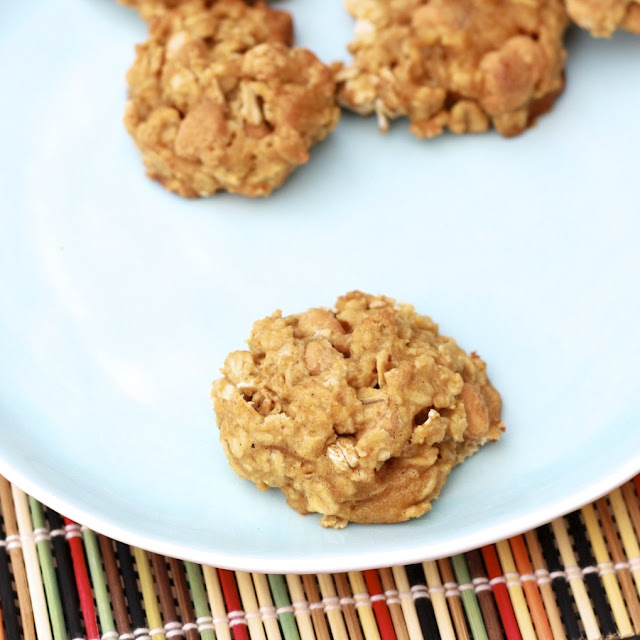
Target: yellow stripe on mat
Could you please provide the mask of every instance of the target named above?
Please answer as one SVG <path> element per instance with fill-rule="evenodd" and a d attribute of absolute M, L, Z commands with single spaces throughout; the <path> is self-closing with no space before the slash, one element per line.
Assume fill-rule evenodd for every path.
<path fill-rule="evenodd" d="M 495 545 L 505 579 L 507 587 L 513 606 L 520 631 L 524 640 L 537 640 L 537 638 L 529 611 L 519 575 L 508 540 L 503 540 L 496 543 Z"/>
<path fill-rule="evenodd" d="M 236 571 L 235 574 L 237 586 L 249 633 L 251 640 L 266 640 L 266 637 L 252 579 L 249 573 L 241 571 Z"/>
<path fill-rule="evenodd" d="M 207 594 L 214 624 L 217 640 L 231 640 L 230 628 L 228 623 L 226 607 L 224 601 L 218 575 L 216 569 L 210 566 L 203 565 L 203 575 Z"/>
<path fill-rule="evenodd" d="M 414 599 L 411 593 L 410 585 L 406 573 L 404 566 L 394 566 L 391 569 L 399 596 L 402 609 L 411 640 L 424 640 L 418 617 Z"/>
<path fill-rule="evenodd" d="M 435 561 L 423 562 L 423 568 L 437 624 L 442 640 L 456 640 L 456 635 L 454 630 L 445 595 L 445 590 L 441 580 L 439 569 Z"/>
<path fill-rule="evenodd" d="M 322 599 L 332 635 L 337 640 L 348 640 L 349 636 L 346 627 L 339 599 L 331 576 L 327 574 L 318 574 L 318 582 Z"/>

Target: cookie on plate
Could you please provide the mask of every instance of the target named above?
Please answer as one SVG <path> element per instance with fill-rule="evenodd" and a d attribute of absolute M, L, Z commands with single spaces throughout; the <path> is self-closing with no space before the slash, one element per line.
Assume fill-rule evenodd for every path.
<path fill-rule="evenodd" d="M 501 398 L 487 377 L 485 363 L 478 355 L 465 353 L 453 339 L 441 335 L 431 319 L 387 297 L 369 295 L 356 291 L 339 298 L 334 309 L 314 308 L 300 314 L 283 317 L 279 311 L 253 325 L 248 350 L 229 353 L 222 370 L 223 376 L 212 384 L 212 395 L 222 446 L 234 471 L 263 489 L 274 487 L 281 489 L 291 507 L 302 513 L 321 513 L 323 526 L 341 528 L 350 521 L 365 523 L 393 523 L 424 515 L 440 492 L 452 468 L 489 441 L 498 440 L 504 428 L 501 418 Z"/>
<path fill-rule="evenodd" d="M 618 29 L 623 29 L 640 35 L 640 0 L 565 0 L 569 16 L 573 21 L 596 37 L 609 37 Z"/>
<path fill-rule="evenodd" d="M 347 67 L 338 63 L 339 99 L 343 105 L 364 115 L 376 113 L 381 130 L 387 130 L 390 120 L 403 116 L 409 118 L 411 131 L 419 137 L 431 137 L 441 134 L 446 127 L 454 133 L 481 132 L 492 126 L 505 136 L 519 134 L 534 122 L 539 115 L 549 110 L 564 87 L 564 58 L 563 35 L 568 21 L 562 0 L 355 0 L 345 0 L 349 12 L 356 18 L 355 38 L 348 47 L 354 59 Z"/>
<path fill-rule="evenodd" d="M 141 152 L 148 175 L 170 190 L 187 197 L 206 196 L 222 190 L 253 196 L 266 195 L 282 184 L 294 169 L 309 160 L 309 148 L 336 127 L 340 112 L 335 99 L 335 81 L 331 70 L 306 49 L 291 47 L 292 29 L 290 14 L 263 5 L 249 6 L 240 0 L 219 0 L 215 3 L 193 0 L 155 17 L 151 22 L 149 39 L 137 47 L 137 57 L 127 76 L 129 93 L 124 122 Z"/>

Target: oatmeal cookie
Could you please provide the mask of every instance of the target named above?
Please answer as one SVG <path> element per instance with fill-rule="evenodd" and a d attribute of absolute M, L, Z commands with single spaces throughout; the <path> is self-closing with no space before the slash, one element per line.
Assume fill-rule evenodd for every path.
<path fill-rule="evenodd" d="M 335 98 L 335 82 L 331 70 L 306 49 L 291 47 L 292 29 L 289 14 L 262 5 L 250 7 L 240 0 L 219 0 L 215 2 L 194 1 L 181 3 L 177 8 L 157 16 L 150 22 L 150 39 L 137 47 L 137 57 L 127 76 L 129 91 L 124 123 L 141 151 L 148 174 L 170 190 L 187 197 L 207 196 L 221 189 L 250 196 L 266 195 L 279 186 L 296 167 L 308 161 L 310 147 L 323 138 L 336 126 L 340 113 Z"/>
<path fill-rule="evenodd" d="M 569 16 L 576 24 L 590 32 L 594 37 L 610 37 L 618 27 L 640 35 L 640 0 L 565 0 Z"/>
<path fill-rule="evenodd" d="M 562 41 L 567 22 L 563 0 L 382 0 L 345 0 L 348 10 L 356 18 L 355 39 L 348 45 L 354 61 L 348 66 L 337 63 L 340 104 L 365 115 L 376 113 L 381 130 L 387 130 L 390 119 L 405 116 L 410 120 L 410 130 L 419 137 L 431 137 L 441 134 L 445 128 L 455 133 L 482 132 L 493 126 L 504 136 L 515 136 L 532 124 L 539 115 L 549 110 L 564 87 L 563 71 L 565 52 Z"/>
<path fill-rule="evenodd" d="M 316 308 L 283 318 L 280 311 L 254 324 L 246 351 L 229 353 L 222 370 L 224 377 L 213 382 L 211 393 L 223 448 L 234 471 L 263 489 L 274 487 L 281 489 L 291 507 L 303 514 L 314 512 L 323 514 L 322 525 L 341 529 L 348 522 L 387 523 L 404 521 L 426 513 L 442 488 L 451 469 L 488 441 L 498 440 L 503 430 L 500 396 L 488 380 L 485 363 L 475 354 L 467 355 L 453 339 L 440 335 L 434 321 L 387 297 L 369 295 L 356 291 L 339 298 L 334 310 Z"/>

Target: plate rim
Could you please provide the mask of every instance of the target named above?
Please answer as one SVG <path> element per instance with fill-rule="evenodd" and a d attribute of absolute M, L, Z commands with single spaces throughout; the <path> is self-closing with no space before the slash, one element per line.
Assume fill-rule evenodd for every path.
<path fill-rule="evenodd" d="M 328 573 L 363 570 L 435 560 L 476 549 L 525 532 L 550 522 L 596 500 L 614 490 L 640 473 L 640 451 L 633 455 L 627 462 L 585 486 L 543 507 L 535 509 L 501 524 L 491 524 L 457 538 L 453 536 L 454 544 L 442 543 L 412 546 L 408 548 L 370 551 L 359 554 L 334 554 L 303 558 L 295 556 L 289 558 L 275 557 L 258 558 L 214 551 L 198 551 L 182 543 L 173 542 L 165 536 L 142 534 L 123 527 L 100 512 L 87 509 L 53 493 L 8 462 L 0 449 L 0 473 L 15 486 L 45 505 L 81 525 L 117 541 L 158 554 L 229 570 L 277 574 Z"/>

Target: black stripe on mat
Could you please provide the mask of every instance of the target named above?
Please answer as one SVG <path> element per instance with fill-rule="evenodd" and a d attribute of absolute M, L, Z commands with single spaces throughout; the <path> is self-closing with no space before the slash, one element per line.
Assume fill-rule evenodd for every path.
<path fill-rule="evenodd" d="M 429 592 L 426 583 L 425 573 L 421 564 L 413 564 L 405 566 L 408 579 L 414 593 L 414 601 L 420 624 L 422 630 L 425 638 L 440 640 L 440 634 Z M 413 590 L 414 587 L 424 587 L 424 589 Z"/>
<path fill-rule="evenodd" d="M 546 563 L 551 576 L 551 581 L 567 636 L 569 640 L 581 640 L 583 636 L 580 630 L 578 620 L 574 608 L 574 603 L 561 561 L 559 552 L 556 547 L 555 539 L 550 525 L 546 524 L 536 530 Z"/>
<path fill-rule="evenodd" d="M 590 544 L 587 538 L 585 526 L 579 511 L 574 511 L 566 516 L 569 531 L 572 537 L 580 568 L 583 569 L 583 577 L 598 620 L 602 633 L 604 637 L 611 637 L 617 634 L 617 630 L 597 568 L 596 561 L 591 550 Z"/>
<path fill-rule="evenodd" d="M 68 631 L 71 638 L 82 638 L 85 634 L 83 622 L 80 615 L 80 606 L 74 570 L 69 547 L 67 543 L 64 521 L 58 513 L 50 509 L 46 509 L 45 514 L 49 524 L 51 535 L 51 542 L 56 565 L 56 571 L 61 601 Z"/>

